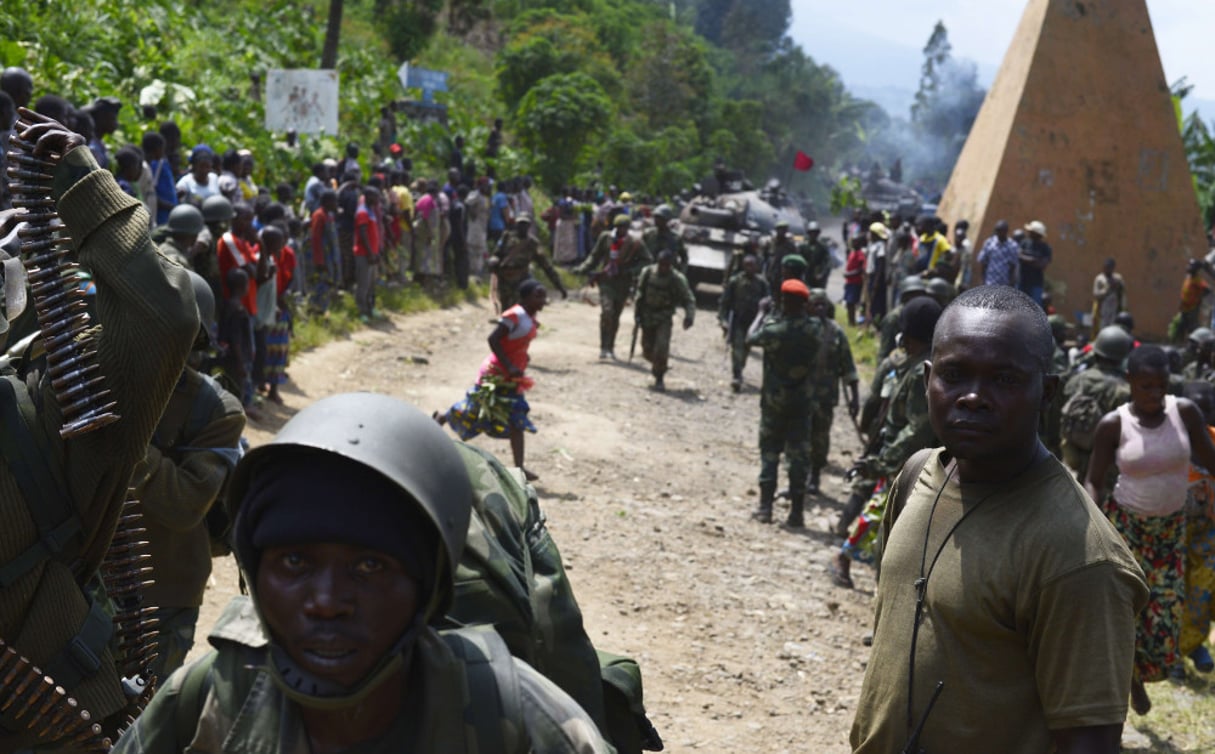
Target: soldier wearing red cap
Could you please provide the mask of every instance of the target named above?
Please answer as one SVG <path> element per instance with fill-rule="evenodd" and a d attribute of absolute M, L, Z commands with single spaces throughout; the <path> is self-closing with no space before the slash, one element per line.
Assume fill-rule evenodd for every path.
<path fill-rule="evenodd" d="M 791 508 L 786 523 L 789 528 L 802 528 L 805 489 L 810 462 L 810 419 L 811 415 L 810 380 L 821 339 L 821 322 L 807 314 L 809 290 L 803 281 L 795 278 L 783 281 L 780 287 L 783 317 L 758 321 L 747 336 L 747 345 L 760 347 L 765 354 L 761 397 L 761 417 L 759 437 L 761 468 L 759 477 L 760 501 L 751 518 L 764 523 L 771 523 L 781 452 L 787 456 Z"/>

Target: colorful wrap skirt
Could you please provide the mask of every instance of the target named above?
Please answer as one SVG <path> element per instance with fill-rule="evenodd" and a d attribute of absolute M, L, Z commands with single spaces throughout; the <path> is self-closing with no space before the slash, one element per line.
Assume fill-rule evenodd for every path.
<path fill-rule="evenodd" d="M 449 425 L 463 441 L 481 434 L 498 439 L 508 438 L 513 430 L 520 430 L 534 433 L 538 430 L 529 418 L 530 407 L 519 386 L 498 380 L 491 376 L 484 376 L 466 393 L 464 398 L 450 407 L 446 416 Z"/>

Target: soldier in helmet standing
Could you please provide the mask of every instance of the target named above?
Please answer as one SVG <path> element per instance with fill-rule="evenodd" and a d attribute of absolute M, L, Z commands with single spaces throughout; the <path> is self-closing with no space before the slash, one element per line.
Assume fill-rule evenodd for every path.
<path fill-rule="evenodd" d="M 191 262 L 191 255 L 199 235 L 205 229 L 204 218 L 199 209 L 189 204 L 179 204 L 170 211 L 166 225 L 169 236 L 159 247 L 159 251 L 171 260 L 188 269 L 192 269 Z"/>
<path fill-rule="evenodd" d="M 1130 400 L 1130 390 L 1123 364 L 1135 346 L 1133 337 L 1119 325 L 1112 325 L 1101 329 L 1093 343 L 1091 364 L 1088 368 L 1069 378 L 1063 389 L 1063 403 L 1060 420 L 1061 445 L 1065 464 L 1075 472 L 1080 479 L 1085 480 L 1097 425 L 1104 415 Z"/>
<path fill-rule="evenodd" d="M 190 256 L 192 268 L 208 282 L 217 300 L 221 298 L 222 289 L 219 271 L 218 258 L 216 251 L 222 237 L 228 230 L 235 215 L 234 207 L 227 198 L 217 194 L 203 200 L 201 210 L 205 227 L 199 234 Z"/>
<path fill-rule="evenodd" d="M 889 311 L 880 324 L 880 338 L 877 356 L 879 361 L 887 357 L 896 347 L 896 341 L 901 325 L 901 314 L 905 305 L 912 300 L 921 296 L 929 295 L 928 287 L 922 278 L 917 275 L 910 275 L 901 281 L 898 293 L 898 305 Z"/>
<path fill-rule="evenodd" d="M 693 323 L 696 309 L 695 298 L 683 274 L 674 269 L 675 255 L 669 248 L 659 251 L 657 263 L 646 267 L 641 274 L 634 308 L 635 316 L 641 328 L 643 355 L 651 364 L 655 381 L 654 388 L 659 391 L 665 390 L 664 375 L 668 368 L 672 320 L 676 307 L 684 307 L 683 329 L 690 329 Z"/>
<path fill-rule="evenodd" d="M 730 386 L 734 392 L 739 392 L 742 384 L 743 372 L 750 349 L 746 342 L 747 331 L 759 312 L 761 302 L 768 298 L 768 286 L 766 281 L 759 273 L 759 262 L 755 254 L 747 254 L 742 258 L 741 271 L 733 274 L 724 287 L 720 300 L 718 319 L 731 352 L 732 381 Z"/>
<path fill-rule="evenodd" d="M 230 602 L 209 638 L 217 650 L 176 673 L 117 745 L 119 754 L 171 754 L 185 749 L 278 752 L 306 751 L 417 752 L 610 752 L 588 714 L 553 683 L 514 657 L 491 627 L 434 630 L 453 599 L 455 575 L 468 534 L 473 490 L 463 460 L 441 430 L 423 414 L 392 397 L 346 393 L 321 400 L 293 417 L 273 441 L 250 452 L 237 468 L 230 497 L 235 526 L 234 549 L 251 592 Z"/>
<path fill-rule="evenodd" d="M 669 204 L 660 204 L 652 213 L 654 226 L 646 229 L 643 235 L 643 242 L 652 257 L 657 259 L 662 250 L 669 250 L 674 254 L 676 270 L 686 275 L 688 264 L 688 253 L 682 238 L 670 228 L 670 223 L 674 216 L 674 212 Z"/>
<path fill-rule="evenodd" d="M 653 261 L 644 243 L 632 237 L 629 232 L 630 220 L 626 214 L 618 214 L 613 221 L 613 230 L 601 233 L 587 259 L 574 270 L 579 274 L 586 274 L 598 268 L 591 276 L 589 281 L 591 285 L 598 285 L 600 292 L 600 359 L 615 359 L 614 346 L 621 316 L 641 269 Z"/>
<path fill-rule="evenodd" d="M 785 258 L 800 254 L 793 237 L 789 235 L 789 221 L 780 219 L 775 226 L 775 234 L 771 240 L 766 262 L 766 274 L 770 288 L 774 292 L 779 291 L 782 280 L 782 267 Z"/>
<path fill-rule="evenodd" d="M 489 268 L 496 279 L 497 307 L 499 315 L 518 303 L 518 288 L 523 281 L 531 277 L 531 265 L 533 261 L 541 267 L 563 299 L 569 297 L 548 257 L 540 248 L 538 241 L 531 234 L 531 216 L 521 215 L 514 221 L 514 232 L 502 235 L 488 262 Z"/>
<path fill-rule="evenodd" d="M 815 494 L 819 493 L 821 469 L 826 466 L 830 447 L 830 433 L 834 416 L 834 406 L 839 403 L 840 383 L 844 383 L 848 396 L 847 411 L 854 422 L 859 412 L 858 377 L 848 338 L 842 327 L 834 319 L 834 308 L 825 289 L 811 289 L 809 299 L 809 313 L 820 320 L 822 327 L 822 340 L 812 378 L 813 398 L 810 439 L 811 463 L 807 492 Z"/>
<path fill-rule="evenodd" d="M 809 287 L 813 288 L 826 289 L 828 280 L 832 267 L 832 260 L 830 252 L 826 244 L 821 241 L 821 230 L 817 222 L 811 220 L 806 229 L 806 240 L 802 245 L 801 252 L 807 263 L 807 270 L 806 274 Z"/>

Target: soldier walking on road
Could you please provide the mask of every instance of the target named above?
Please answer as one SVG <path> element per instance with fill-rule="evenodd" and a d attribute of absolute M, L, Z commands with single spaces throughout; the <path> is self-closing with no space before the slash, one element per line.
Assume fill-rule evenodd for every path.
<path fill-rule="evenodd" d="M 786 525 L 791 528 L 804 527 L 803 510 L 810 455 L 810 422 L 811 418 L 810 379 L 822 338 L 821 322 L 807 314 L 806 308 L 809 290 L 802 281 L 793 279 L 782 282 L 780 290 L 783 316 L 764 320 L 757 319 L 747 339 L 747 345 L 760 347 L 764 352 L 764 365 L 759 436 L 761 467 L 759 476 L 760 500 L 752 518 L 763 523 L 771 523 L 782 452 L 786 455 L 791 506 Z"/>
<path fill-rule="evenodd" d="M 502 236 L 489 260 L 489 267 L 496 279 L 496 285 L 490 286 L 496 290 L 498 315 L 505 312 L 518 303 L 518 288 L 523 281 L 531 277 L 531 265 L 534 261 L 545 273 L 563 299 L 569 297 L 547 255 L 540 249 L 538 241 L 531 235 L 531 217 L 524 214 L 515 219 L 514 232 Z"/>
<path fill-rule="evenodd" d="M 858 377 L 848 338 L 842 327 L 834 321 L 833 307 L 826 291 L 822 289 L 812 289 L 809 298 L 809 314 L 822 322 L 822 340 L 812 378 L 811 463 L 807 492 L 815 495 L 819 492 L 821 469 L 826 466 L 830 447 L 830 436 L 835 405 L 839 402 L 839 384 L 843 382 L 848 394 L 848 410 L 851 420 L 855 421 L 859 412 Z"/>
<path fill-rule="evenodd" d="M 688 253 L 682 238 L 670 228 L 669 222 L 674 218 L 674 212 L 669 204 L 660 204 L 653 212 L 654 226 L 646 229 L 643 235 L 643 241 L 652 257 L 657 259 L 662 250 L 669 250 L 675 255 L 675 265 L 677 270 L 686 275 L 688 263 Z"/>
<path fill-rule="evenodd" d="M 590 279 L 590 285 L 598 285 L 600 292 L 600 359 L 615 359 L 614 348 L 620 318 L 641 268 L 652 262 L 652 258 L 642 242 L 629 235 L 630 220 L 626 214 L 619 214 L 613 221 L 614 230 L 601 233 L 591 253 L 585 261 L 574 270 L 579 274 L 585 274 L 597 269 Z"/>
<path fill-rule="evenodd" d="M 800 254 L 793 237 L 789 235 L 789 221 L 781 220 L 775 224 L 775 234 L 771 240 L 766 262 L 766 274 L 770 288 L 774 291 L 778 291 L 783 280 L 782 269 L 785 258 Z"/>
<path fill-rule="evenodd" d="M 807 225 L 806 234 L 806 241 L 802 245 L 801 252 L 807 263 L 806 277 L 809 287 L 826 289 L 832 266 L 832 258 L 829 248 L 820 240 L 821 230 L 817 222 L 812 221 Z"/>
<path fill-rule="evenodd" d="M 659 391 L 665 390 L 664 375 L 668 368 L 673 315 L 677 307 L 684 307 L 683 329 L 688 330 L 693 324 L 696 308 L 695 299 L 684 275 L 674 269 L 675 254 L 667 248 L 659 252 L 657 263 L 646 267 L 641 273 L 635 305 L 635 316 L 642 330 L 642 343 L 643 355 L 651 364 L 655 381 L 654 388 Z"/>
<path fill-rule="evenodd" d="M 734 392 L 739 392 L 742 384 L 743 372 L 750 349 L 746 342 L 748 329 L 758 315 L 760 302 L 768 296 L 768 286 L 763 277 L 759 275 L 759 261 L 752 253 L 743 258 L 741 271 L 732 275 L 724 288 L 720 299 L 719 322 L 731 353 L 732 380 L 731 385 Z"/>

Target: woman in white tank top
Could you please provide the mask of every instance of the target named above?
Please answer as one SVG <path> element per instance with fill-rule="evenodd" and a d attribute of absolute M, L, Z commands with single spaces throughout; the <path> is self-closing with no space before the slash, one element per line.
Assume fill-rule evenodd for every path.
<path fill-rule="evenodd" d="M 1206 430 L 1203 415 L 1193 402 L 1166 394 L 1169 376 L 1167 354 L 1158 346 L 1140 346 L 1128 359 L 1127 369 L 1132 400 L 1105 415 L 1098 426 L 1085 487 L 1137 555 L 1151 592 L 1148 605 L 1139 613 L 1131 703 L 1137 714 L 1146 714 L 1151 706 L 1143 683 L 1164 680 L 1172 672 L 1185 673 L 1179 643 L 1184 585 L 1185 503 L 1191 457 L 1205 468 L 1215 468 L 1215 446 Z M 1112 493 L 1107 495 L 1105 479 L 1114 464 L 1120 474 Z"/>

